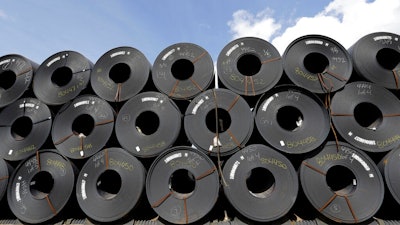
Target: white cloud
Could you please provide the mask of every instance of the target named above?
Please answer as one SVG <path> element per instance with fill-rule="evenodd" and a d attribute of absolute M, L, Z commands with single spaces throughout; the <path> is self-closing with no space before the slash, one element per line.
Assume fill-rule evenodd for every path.
<path fill-rule="evenodd" d="M 241 10 L 237 11 L 233 14 L 233 20 L 228 22 L 228 26 L 229 26 L 233 34 L 234 39 L 235 38 L 252 36 L 257 37 L 262 37 L 265 39 L 270 39 L 274 33 L 280 29 L 281 25 L 275 22 L 275 19 L 271 16 L 273 12 L 269 9 L 266 9 L 254 15 L 250 13 L 245 10 Z"/>
<path fill-rule="evenodd" d="M 233 14 L 233 20 L 228 23 L 233 33 L 233 38 L 248 36 L 254 36 L 262 38 L 270 42 L 282 53 L 292 41 L 301 36 L 309 34 L 318 34 L 330 37 L 342 44 L 345 48 L 349 48 L 353 44 L 361 37 L 370 33 L 385 31 L 400 34 L 400 21 L 398 17 L 400 9 L 400 0 L 377 0 L 368 2 L 365 0 L 334 0 L 329 4 L 319 13 L 311 17 L 305 17 L 297 18 L 295 24 L 281 31 L 281 25 L 275 22 L 274 18 L 270 15 L 264 14 L 260 18 L 257 13 L 255 17 L 251 14 L 242 10 L 238 11 Z"/>

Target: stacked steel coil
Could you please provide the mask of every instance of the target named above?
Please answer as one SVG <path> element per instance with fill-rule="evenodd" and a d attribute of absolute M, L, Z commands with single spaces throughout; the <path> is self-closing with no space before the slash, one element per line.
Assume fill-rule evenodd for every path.
<path fill-rule="evenodd" d="M 192 43 L 177 43 L 162 50 L 152 65 L 137 48 L 125 46 L 109 50 L 94 63 L 78 52 L 64 51 L 54 54 L 39 65 L 20 55 L 12 54 L 0 57 L 0 193 L 0 221 L 31 223 L 59 223 L 70 224 L 79 219 L 87 223 L 178 224 L 238 224 L 261 223 L 286 224 L 400 224 L 398 215 L 388 212 L 400 208 L 400 177 L 398 172 L 400 136 L 400 104 L 399 100 L 400 50 L 399 35 L 385 32 L 369 34 L 361 38 L 349 49 L 329 37 L 318 35 L 306 35 L 294 40 L 281 56 L 272 44 L 259 38 L 247 37 L 234 40 L 223 47 L 218 57 L 215 71 L 212 58 L 205 49 Z"/>

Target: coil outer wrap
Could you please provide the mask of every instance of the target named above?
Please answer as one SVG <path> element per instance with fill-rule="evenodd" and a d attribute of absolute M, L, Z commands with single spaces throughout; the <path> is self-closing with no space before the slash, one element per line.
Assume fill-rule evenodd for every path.
<path fill-rule="evenodd" d="M 52 113 L 46 104 L 35 98 L 22 98 L 9 105 L 0 112 L 0 139 L 2 140 L 0 143 L 0 157 L 12 161 L 18 161 L 24 159 L 42 147 L 42 146 L 48 138 L 51 130 L 52 122 Z M 16 122 L 19 126 L 24 126 L 27 130 L 30 122 L 32 123 L 32 130 L 24 137 L 22 137 L 13 131 L 13 126 Z M 18 124 L 17 120 L 28 117 L 30 121 L 24 121 L 24 124 Z"/>
<path fill-rule="evenodd" d="M 400 205 L 400 186 L 398 185 L 400 182 L 400 174 L 398 173 L 398 169 L 400 165 L 400 148 L 396 148 L 387 153 L 381 160 L 378 164 L 378 166 L 385 181 L 386 186 L 395 201 Z"/>
<path fill-rule="evenodd" d="M 293 205 L 296 199 L 299 185 L 296 171 L 289 160 L 285 156 L 269 147 L 259 144 L 255 144 L 247 146 L 230 157 L 223 167 L 223 174 L 228 185 L 223 185 L 224 192 L 230 202 L 241 214 L 254 221 L 263 222 L 268 222 L 277 220 L 286 215 Z M 251 171 L 256 168 L 263 168 L 271 172 L 275 180 L 273 186 L 269 189 L 256 195 L 250 191 L 246 182 Z"/>
<path fill-rule="evenodd" d="M 164 94 L 155 92 L 144 92 L 134 97 L 125 103 L 117 116 L 115 128 L 116 135 L 120 144 L 131 153 L 136 156 L 146 158 L 156 156 L 166 149 L 171 147 L 177 138 L 181 128 L 182 116 L 179 110 L 173 101 L 169 97 Z M 138 120 L 141 113 L 154 112 L 159 119 L 159 124 L 156 131 L 154 133 L 148 134 L 143 133 L 137 125 Z M 153 126 L 154 121 L 148 120 L 150 121 L 146 121 L 147 126 Z"/>
<path fill-rule="evenodd" d="M 36 97 L 48 105 L 61 105 L 77 97 L 88 85 L 90 81 L 90 76 L 93 65 L 86 57 L 79 53 L 74 51 L 63 51 L 55 54 L 46 59 L 39 67 L 35 74 L 33 81 L 33 90 Z M 68 79 L 65 76 L 70 74 L 64 73 L 56 73 L 60 69 L 65 69 L 71 72 L 72 76 L 70 80 L 64 85 L 59 86 L 52 80 L 63 79 Z"/>
<path fill-rule="evenodd" d="M 4 83 L 3 79 L 10 79 L 4 76 L 8 73 L 10 75 L 15 76 L 15 80 L 13 84 L 5 89 L 4 87 L 0 87 L 0 109 L 12 103 L 18 99 L 29 89 L 32 82 L 33 77 L 38 66 L 37 64 L 24 57 L 20 55 L 14 54 L 11 54 L 0 57 L 0 79 Z"/>
<path fill-rule="evenodd" d="M 4 159 L 0 158 L 0 201 L 2 200 L 7 190 L 7 187 L 9 180 L 12 170 L 11 172 L 10 167 L 8 164 Z"/>
<path fill-rule="evenodd" d="M 214 206 L 217 200 L 219 191 L 219 180 L 215 165 L 207 155 L 193 148 L 184 146 L 176 146 L 164 152 L 155 159 L 150 168 L 146 180 L 146 192 L 148 201 L 156 213 L 162 218 L 170 223 L 179 224 L 187 224 L 196 222 L 207 215 Z M 190 172 L 195 177 L 195 188 L 191 195 L 180 195 L 170 189 L 170 179 L 173 173 L 180 169 L 184 169 Z"/>
<path fill-rule="evenodd" d="M 218 154 L 225 155 L 231 154 L 243 147 L 249 139 L 252 133 L 254 125 L 254 119 L 250 108 L 246 101 L 239 95 L 227 89 L 220 88 L 206 91 L 193 99 L 187 108 L 184 119 L 184 127 L 186 135 L 192 144 L 198 148 L 214 156 Z M 222 109 L 228 112 L 231 122 L 230 126 L 223 129 L 222 132 L 213 132 L 207 127 L 206 118 L 208 114 L 213 114 L 218 109 Z M 213 127 L 221 121 L 211 121 Z M 220 117 L 218 120 L 225 118 Z"/>
<path fill-rule="evenodd" d="M 73 164 L 65 157 L 60 154 L 55 150 L 51 149 L 45 149 L 32 156 L 27 158 L 21 162 L 15 170 L 10 180 L 10 184 L 7 190 L 7 197 L 9 206 L 14 215 L 20 220 L 29 223 L 37 224 L 46 222 L 58 215 L 68 202 L 75 186 L 75 176 Z M 35 195 L 32 191 L 32 181 L 35 176 L 43 172 L 50 174 L 53 180 L 53 186 L 49 193 L 43 193 Z"/>
<path fill-rule="evenodd" d="M 239 38 L 228 43 L 221 51 L 218 57 L 217 64 L 217 68 L 218 78 L 226 88 L 231 90 L 236 93 L 245 96 L 252 96 L 259 95 L 267 91 L 277 84 L 283 73 L 282 59 L 280 54 L 272 44 L 262 39 L 253 37 L 246 37 L 242 38 Z M 254 74 L 243 74 L 238 68 L 238 61 L 243 57 L 250 56 L 248 55 L 255 57 L 254 60 L 259 61 L 260 69 Z M 244 68 L 252 66 L 245 61 L 243 65 Z"/>
<path fill-rule="evenodd" d="M 380 207 L 382 203 L 385 189 L 383 179 L 376 165 L 368 155 L 359 149 L 355 148 L 347 143 L 339 142 L 339 150 L 335 142 L 328 142 L 325 146 L 319 153 L 312 157 L 304 160 L 301 165 L 299 173 L 301 185 L 306 196 L 312 205 L 324 216 L 333 221 L 350 224 L 354 224 L 363 222 L 373 217 Z M 348 191 L 333 191 L 327 183 L 327 173 L 333 166 L 341 166 L 346 168 L 353 173 L 355 178 L 350 186 L 344 188 Z"/>
<path fill-rule="evenodd" d="M 151 66 L 145 55 L 136 48 L 128 47 L 119 47 L 110 50 L 101 56 L 95 64 L 90 77 L 91 85 L 96 95 L 110 102 L 118 102 L 125 101 L 133 97 L 143 89 L 148 79 L 151 72 Z M 123 83 L 118 83 L 113 80 L 111 76 L 117 76 L 117 78 L 127 74 L 114 74 L 112 73 L 122 73 L 129 72 L 128 78 Z M 127 72 L 122 69 L 118 70 L 118 66 L 129 68 Z M 116 72 L 112 71 L 116 69 Z"/>
<path fill-rule="evenodd" d="M 255 119 L 256 126 L 259 132 L 264 139 L 275 148 L 283 152 L 294 154 L 300 154 L 312 151 L 322 145 L 328 136 L 330 129 L 330 118 L 328 112 L 319 98 L 311 92 L 303 88 L 292 85 L 282 85 L 274 88 L 262 96 L 257 104 Z M 284 129 L 279 123 L 277 117 L 280 110 L 285 107 L 292 107 L 300 111 L 302 116 L 296 120 L 296 128 L 292 130 Z M 286 116 L 290 116 L 294 113 L 292 112 Z M 284 120 L 288 120 L 286 117 Z"/>
<path fill-rule="evenodd" d="M 208 52 L 200 46 L 192 43 L 178 43 L 169 46 L 160 52 L 153 64 L 152 77 L 154 84 L 158 90 L 173 99 L 181 100 L 186 99 L 191 99 L 207 89 L 211 85 L 214 80 L 214 68 L 212 59 Z M 189 74 L 183 74 L 182 78 L 175 76 L 172 71 L 172 67 L 175 66 L 179 67 L 178 61 L 190 64 L 177 69 Z M 188 69 L 189 65 L 193 66 L 193 72 L 191 75 Z"/>
<path fill-rule="evenodd" d="M 76 187 L 76 193 L 79 205 L 86 215 L 95 220 L 101 222 L 113 222 L 126 216 L 138 203 L 144 190 L 146 172 L 141 162 L 122 148 L 109 148 L 101 151 L 90 157 L 81 170 L 78 177 Z M 108 198 L 100 194 L 98 187 L 99 177 L 105 172 L 111 170 L 117 172 L 121 179 L 121 187 L 116 195 Z"/>
<path fill-rule="evenodd" d="M 287 47 L 283 55 L 283 65 L 285 73 L 294 84 L 315 93 L 325 93 L 334 92 L 342 88 L 347 82 L 351 76 L 353 68 L 350 54 L 347 51 L 340 43 L 328 37 L 319 35 L 305 35 L 291 42 Z M 305 65 L 305 58 L 311 54 L 316 54 L 325 59 L 327 64 L 323 71 L 309 71 Z M 311 67 L 322 62 L 311 59 Z"/>
<path fill-rule="evenodd" d="M 400 132 L 398 128 L 400 125 L 400 118 L 397 113 L 400 112 L 400 103 L 396 96 L 386 89 L 385 88 L 369 82 L 359 81 L 347 84 L 345 88 L 334 95 L 331 101 L 331 109 L 332 121 L 339 134 L 349 143 L 363 150 L 370 152 L 383 152 L 388 151 L 396 147 L 400 144 Z M 362 103 L 368 103 L 377 107 L 382 114 L 382 118 L 367 127 L 361 126 L 355 118 L 355 108 Z M 371 113 L 364 111 L 360 114 L 367 115 Z"/>
<path fill-rule="evenodd" d="M 72 102 L 64 104 L 55 117 L 51 132 L 53 143 L 58 150 L 64 155 L 73 159 L 80 159 L 89 157 L 102 149 L 106 144 L 110 138 L 114 128 L 114 111 L 108 102 L 96 96 L 89 95 L 85 95 L 74 99 Z M 73 130 L 72 126 L 74 121 L 81 115 L 88 115 L 93 119 L 94 125 L 93 130 L 87 136 Z"/>
<path fill-rule="evenodd" d="M 349 52 L 352 58 L 354 69 L 357 74 L 371 82 L 389 89 L 399 89 L 400 63 L 400 36 L 397 34 L 386 32 L 375 32 L 364 36 L 357 41 L 354 45 L 349 48 Z M 378 60 L 380 51 L 386 50 L 392 51 L 392 54 L 382 54 L 382 61 L 388 61 L 397 60 L 397 65 L 389 65 L 393 68 L 386 68 L 381 65 Z M 396 52 L 397 56 L 392 55 Z"/>

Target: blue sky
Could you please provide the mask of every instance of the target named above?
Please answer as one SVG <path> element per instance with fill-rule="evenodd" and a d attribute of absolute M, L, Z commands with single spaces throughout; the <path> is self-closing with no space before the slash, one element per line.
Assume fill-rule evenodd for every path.
<path fill-rule="evenodd" d="M 314 33 L 329 36 L 348 47 L 362 36 L 372 32 L 383 31 L 400 33 L 400 23 L 398 17 L 400 10 L 400 0 L 295 0 L 287 1 L 265 0 L 211 0 L 195 1 L 191 0 L 159 1 L 152 0 L 126 1 L 80 1 L 76 0 L 64 1 L 37 0 L 17 1 L 6 0 L 0 6 L 0 20 L 1 34 L 0 55 L 13 54 L 20 54 L 40 64 L 51 55 L 64 50 L 73 50 L 87 56 L 94 64 L 102 54 L 115 47 L 128 46 L 136 48 L 145 54 L 151 63 L 164 48 L 179 42 L 189 42 L 199 45 L 207 50 L 215 61 L 223 47 L 235 38 L 246 36 L 256 36 L 271 42 L 282 52 L 291 41 L 302 35 Z"/>

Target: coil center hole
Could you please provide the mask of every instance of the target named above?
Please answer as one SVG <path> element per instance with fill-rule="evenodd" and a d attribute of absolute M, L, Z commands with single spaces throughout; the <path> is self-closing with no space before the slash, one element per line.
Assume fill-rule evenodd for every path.
<path fill-rule="evenodd" d="M 252 76 L 256 74 L 260 71 L 262 65 L 260 60 L 259 57 L 256 56 L 252 54 L 245 54 L 241 56 L 240 57 L 237 62 L 237 68 L 239 72 L 243 75 L 248 76 Z"/>
<path fill-rule="evenodd" d="M 283 106 L 285 107 L 280 108 L 277 113 L 277 121 L 281 128 L 282 128 L 289 131 L 294 131 L 303 125 L 303 115 L 300 110 L 295 107 L 291 106 Z"/>
<path fill-rule="evenodd" d="M 209 130 L 214 133 L 222 133 L 229 129 L 229 128 L 231 124 L 231 118 L 227 110 L 220 108 L 216 108 L 218 109 L 213 109 L 207 113 L 206 118 L 206 125 Z M 217 122 L 216 112 L 218 116 L 218 120 Z"/>
<path fill-rule="evenodd" d="M 7 90 L 13 86 L 16 80 L 16 75 L 13 71 L 9 70 L 5 70 L 7 71 L 3 71 L 0 75 L 0 88 Z"/>
<path fill-rule="evenodd" d="M 75 118 L 72 124 L 72 130 L 74 134 L 82 134 L 86 136 L 90 135 L 90 134 L 93 130 L 95 126 L 95 122 L 92 116 L 91 116 L 87 114 L 82 114 Z"/>
<path fill-rule="evenodd" d="M 376 130 L 380 124 L 381 124 L 383 119 L 383 115 L 379 108 L 373 104 L 368 102 L 364 102 L 359 104 L 354 108 L 354 117 L 358 124 L 361 126 L 371 130 Z"/>
<path fill-rule="evenodd" d="M 22 140 L 28 136 L 31 132 L 33 127 L 33 124 L 31 118 L 26 116 L 22 116 L 15 120 L 11 126 L 11 133 L 12 135 L 15 140 Z"/>
<path fill-rule="evenodd" d="M 400 52 L 390 48 L 381 48 L 377 53 L 376 58 L 379 64 L 384 68 L 388 70 L 392 70 L 396 68 L 400 63 Z"/>
<path fill-rule="evenodd" d="M 105 199 L 111 199 L 115 197 L 118 193 L 120 191 L 122 182 L 121 177 L 117 171 L 113 170 L 105 170 L 99 177 L 96 183 L 96 187 L 99 194 L 101 196 Z"/>
<path fill-rule="evenodd" d="M 327 173 L 326 174 L 326 181 L 331 190 L 337 194 L 342 196 L 350 194 L 355 190 L 357 185 L 357 181 L 355 176 L 354 174 L 350 169 L 340 165 L 335 165 L 328 169 Z"/>
<path fill-rule="evenodd" d="M 51 77 L 51 81 L 59 87 L 62 87 L 68 84 L 72 79 L 73 73 L 71 69 L 67 67 L 63 66 L 56 69 L 53 73 Z"/>
<path fill-rule="evenodd" d="M 185 169 L 179 169 L 175 171 L 174 171 L 170 177 L 169 182 L 169 187 L 171 191 L 173 191 L 174 194 L 177 198 L 182 199 L 186 198 L 193 194 L 193 193 L 195 189 L 196 181 L 194 175 L 189 171 Z"/>
<path fill-rule="evenodd" d="M 31 181 L 30 184 L 30 191 L 33 197 L 37 199 L 42 199 L 46 197 L 51 191 L 53 188 L 54 184 L 54 180 L 52 176 L 49 172 L 45 171 L 39 171 L 38 173 L 33 176 Z"/>
<path fill-rule="evenodd" d="M 246 180 L 246 184 L 249 191 L 249 193 L 258 198 L 265 198 L 269 196 L 273 190 L 275 186 L 275 179 L 273 175 L 268 169 L 261 167 L 258 167 L 254 168 L 250 171 Z"/>
<path fill-rule="evenodd" d="M 312 73 L 323 73 L 325 70 L 329 65 L 329 61 L 327 57 L 321 53 L 313 52 L 314 53 L 310 53 L 304 57 L 304 65 L 307 70 Z"/>
<path fill-rule="evenodd" d="M 150 111 L 144 111 L 138 116 L 135 122 L 135 126 L 138 132 L 144 135 L 150 135 L 156 132 L 158 129 L 160 122 L 158 115 L 154 112 Z"/>
<path fill-rule="evenodd" d="M 116 83 L 123 83 L 129 79 L 130 78 L 131 70 L 129 66 L 125 63 L 116 63 L 110 70 L 109 75 L 110 79 L 114 81 Z"/>
<path fill-rule="evenodd" d="M 171 67 L 171 72 L 173 76 L 174 77 L 179 80 L 186 80 L 190 78 L 193 75 L 194 71 L 194 64 L 190 61 L 186 59 L 179 59 L 174 62 Z"/>

